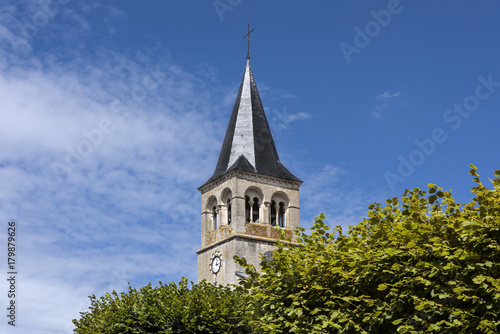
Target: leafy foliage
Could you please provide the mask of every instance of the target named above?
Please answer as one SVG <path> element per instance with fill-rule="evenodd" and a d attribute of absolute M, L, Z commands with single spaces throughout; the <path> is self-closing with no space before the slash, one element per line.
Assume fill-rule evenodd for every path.
<path fill-rule="evenodd" d="M 472 165 L 470 173 L 477 184 L 472 190 L 474 197 L 469 204 L 456 203 L 450 193 L 430 183 L 427 191 L 419 189 L 406 190 L 401 199 L 395 198 L 387 200 L 385 206 L 377 203 L 369 206 L 368 217 L 344 234 L 339 225 L 331 233 L 323 221 L 324 215 L 317 217 L 310 236 L 300 229 L 299 234 L 301 246 L 288 249 L 282 239 L 271 260 L 263 259 L 260 274 L 243 259 L 234 257 L 245 268 L 250 277 L 242 282 L 242 289 L 249 291 L 248 302 L 253 319 L 252 324 L 259 333 L 442 333 L 500 333 L 500 193 L 500 171 L 495 172 L 494 189 L 489 189 L 481 183 L 476 167 Z"/>
<path fill-rule="evenodd" d="M 164 334 L 191 333 L 250 333 L 243 311 L 244 305 L 244 300 L 239 294 L 227 287 L 208 283 L 204 281 L 193 285 L 189 290 L 187 278 L 183 278 L 178 285 L 173 282 L 165 286 L 160 282 L 158 287 L 154 287 L 150 284 L 139 289 L 129 287 L 128 293 L 111 293 L 97 299 L 94 295 L 90 297 L 91 305 L 88 312 L 81 312 L 81 318 L 72 321 L 76 326 L 75 333 L 84 334 L 107 333 L 105 334 L 160 333 Z"/>

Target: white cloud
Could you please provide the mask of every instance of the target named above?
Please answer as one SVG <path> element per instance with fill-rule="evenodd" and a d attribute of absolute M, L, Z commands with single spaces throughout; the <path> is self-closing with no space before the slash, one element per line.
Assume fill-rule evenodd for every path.
<path fill-rule="evenodd" d="M 369 112 L 375 117 L 378 118 L 383 118 L 383 112 L 382 108 L 378 107 L 375 107 L 374 109 Z"/>
<path fill-rule="evenodd" d="M 204 85 L 197 75 L 164 58 L 156 58 L 148 51 L 132 55 L 102 48 L 91 58 L 76 50 L 63 61 L 58 53 L 20 56 L 2 51 L 0 65 L 0 153 L 0 212 L 2 220 L 15 219 L 18 224 L 19 270 L 19 321 L 16 331 L 42 333 L 69 333 L 72 319 L 88 306 L 88 294 L 99 295 L 112 289 L 125 290 L 127 281 L 138 287 L 150 282 L 179 280 L 182 275 L 196 280 L 196 250 L 200 239 L 199 207 L 200 196 L 196 188 L 209 178 L 215 166 L 223 130 L 220 124 L 227 115 L 216 108 L 219 92 Z M 113 123 L 112 131 L 93 137 L 95 144 L 88 145 L 90 132 L 99 128 L 105 118 Z M 61 174 L 61 183 L 52 166 L 56 162 L 66 167 Z M 66 159 L 70 152 L 79 152 L 83 152 L 68 166 Z M 6 229 L 0 228 L 0 238 L 6 239 Z M 4 279 L 0 285 L 0 291 L 7 291 Z M 10 331 L 2 321 L 0 332 Z"/>
<path fill-rule="evenodd" d="M 377 100 L 393 98 L 399 96 L 400 96 L 400 92 L 397 92 L 392 94 L 386 91 L 384 93 L 377 96 L 376 97 L 375 99 Z"/>
<path fill-rule="evenodd" d="M 310 118 L 313 116 L 309 113 L 305 112 L 292 113 L 288 111 L 286 105 L 281 111 L 277 108 L 265 108 L 267 115 L 270 119 L 271 126 L 273 129 L 282 130 L 287 129 L 290 123 L 301 120 L 305 120 Z"/>
<path fill-rule="evenodd" d="M 259 82 L 258 86 L 260 95 L 262 95 L 265 99 L 270 101 L 284 99 L 296 99 L 298 95 L 291 93 L 290 93 L 281 89 L 272 87 L 268 85 L 264 82 Z"/>
<path fill-rule="evenodd" d="M 378 119 L 384 120 L 385 118 L 384 116 L 387 111 L 393 107 L 394 103 L 393 99 L 401 95 L 401 92 L 391 93 L 387 91 L 375 97 L 375 105 L 369 112 L 372 116 Z"/>

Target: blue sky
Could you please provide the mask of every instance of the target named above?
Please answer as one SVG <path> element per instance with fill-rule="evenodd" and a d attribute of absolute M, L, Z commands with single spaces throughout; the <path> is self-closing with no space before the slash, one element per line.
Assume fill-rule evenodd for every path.
<path fill-rule="evenodd" d="M 301 188 L 301 223 L 309 228 L 315 216 L 324 211 L 330 224 L 346 226 L 359 222 L 370 203 L 401 195 L 405 188 L 424 187 L 430 182 L 452 190 L 459 201 L 469 201 L 472 184 L 468 164 L 476 164 L 485 181 L 499 168 L 500 72 L 498 2 L 488 1 L 386 1 L 274 1 L 223 0 L 215 1 L 129 1 L 26 0 L 0 2 L 0 201 L 0 244 L 5 246 L 8 220 L 17 221 L 18 299 L 17 332 L 71 333 L 71 320 L 88 307 L 87 296 L 151 282 L 179 280 L 183 275 L 196 281 L 196 251 L 200 244 L 200 194 L 196 189 L 212 175 L 244 69 L 247 43 L 243 38 L 249 21 L 255 30 L 251 36 L 252 68 L 282 162 L 304 182 Z M 6 281 L 0 281 L 0 304 L 6 306 Z M 1 333 L 15 332 L 3 319 L 0 324 Z"/>

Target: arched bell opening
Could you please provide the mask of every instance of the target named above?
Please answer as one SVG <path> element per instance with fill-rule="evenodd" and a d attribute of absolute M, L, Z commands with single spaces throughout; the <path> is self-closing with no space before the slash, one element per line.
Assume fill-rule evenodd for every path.
<path fill-rule="evenodd" d="M 245 212 L 246 222 L 260 223 L 261 214 L 262 206 L 262 202 L 263 196 L 261 190 L 254 187 L 250 187 L 245 193 Z"/>
<path fill-rule="evenodd" d="M 215 196 L 211 196 L 207 201 L 207 206 L 206 204 L 207 212 L 211 213 L 209 215 L 209 217 L 208 226 L 207 226 L 209 229 L 216 230 L 218 226 L 219 222 L 218 216 L 219 216 L 218 204 L 217 200 Z"/>
<path fill-rule="evenodd" d="M 287 213 L 289 200 L 285 193 L 280 192 L 276 192 L 272 197 L 270 211 L 270 224 L 273 226 L 278 226 L 284 229 L 287 225 Z"/>

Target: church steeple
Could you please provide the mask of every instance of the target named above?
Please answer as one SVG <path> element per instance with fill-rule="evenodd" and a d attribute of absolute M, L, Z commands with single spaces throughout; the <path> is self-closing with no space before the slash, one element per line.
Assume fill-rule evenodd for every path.
<path fill-rule="evenodd" d="M 198 251 L 198 281 L 205 279 L 222 284 L 234 284 L 243 274 L 243 269 L 233 261 L 234 255 L 246 258 L 248 262 L 260 268 L 260 255 L 270 256 L 282 234 L 293 243 L 297 239 L 293 232 L 300 224 L 299 188 L 302 182 L 281 164 L 272 136 L 252 72 L 248 56 L 243 77 L 232 113 L 214 174 L 200 189 L 201 195 L 201 247 Z"/>
<path fill-rule="evenodd" d="M 284 167 L 280 161 L 256 85 L 251 68 L 249 59 L 247 59 L 245 70 L 223 143 L 219 158 L 214 174 L 205 184 L 209 183 L 231 171 L 236 170 L 245 171 L 300 182 L 300 180 Z"/>

